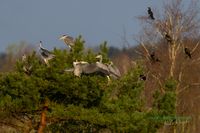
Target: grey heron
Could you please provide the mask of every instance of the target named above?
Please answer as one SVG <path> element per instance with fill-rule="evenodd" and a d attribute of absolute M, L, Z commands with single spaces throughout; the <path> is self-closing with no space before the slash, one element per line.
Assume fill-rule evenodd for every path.
<path fill-rule="evenodd" d="M 147 11 L 148 13 L 150 18 L 153 20 L 155 19 L 152 11 L 150 7 L 149 6 Z"/>
<path fill-rule="evenodd" d="M 55 57 L 55 55 L 53 53 L 42 47 L 42 41 L 40 41 L 39 45 L 39 49 L 41 56 L 43 59 L 46 65 L 49 66 L 49 62 L 47 62 Z"/>
<path fill-rule="evenodd" d="M 74 72 L 74 75 L 80 77 L 82 72 L 82 69 L 81 65 L 85 65 L 90 63 L 86 62 L 87 61 L 77 61 L 77 60 L 73 62 L 73 68 L 63 70 L 65 71 L 63 72 Z"/>
<path fill-rule="evenodd" d="M 114 77 L 112 78 L 117 78 L 121 77 L 121 74 L 118 68 L 114 65 L 112 61 L 111 60 L 109 64 L 106 64 L 108 67 L 110 74 L 110 76 Z"/>
<path fill-rule="evenodd" d="M 22 57 L 23 69 L 26 74 L 30 74 L 32 67 L 32 65 L 27 62 L 27 56 L 24 54 Z"/>
<path fill-rule="evenodd" d="M 102 63 L 103 59 L 102 55 L 100 54 L 98 54 L 95 58 L 100 60 L 98 62 Z"/>
<path fill-rule="evenodd" d="M 109 79 L 107 80 L 110 81 L 110 76 L 114 78 L 118 78 L 120 76 L 116 76 L 116 74 L 113 74 L 113 70 L 109 69 L 107 65 L 103 64 L 94 63 L 90 63 L 83 61 L 77 61 L 73 62 L 73 68 L 69 69 L 66 69 L 63 71 L 68 72 L 73 72 L 75 76 L 76 76 L 80 77 L 82 74 L 91 75 L 89 74 L 94 74 L 98 75 L 105 76 Z"/>
<path fill-rule="evenodd" d="M 60 37 L 59 40 L 63 40 L 64 42 L 70 49 L 75 45 L 73 37 L 66 35 L 64 35 Z"/>
<path fill-rule="evenodd" d="M 92 64 L 87 63 L 84 63 L 76 61 L 74 63 L 73 61 L 74 71 L 74 75 L 80 77 L 82 73 L 83 74 L 94 74 L 106 76 L 108 77 L 109 75 L 110 74 L 108 69 L 105 69 L 101 67 L 95 63 L 90 63 Z"/>
<path fill-rule="evenodd" d="M 102 63 L 103 59 L 102 55 L 100 54 L 95 57 L 100 60 L 96 62 L 96 64 L 99 68 L 104 69 L 104 70 L 109 72 L 109 75 L 107 76 L 110 76 L 114 78 L 119 78 L 121 75 L 119 69 L 115 66 L 114 66 L 112 61 L 111 60 L 109 64 L 106 64 Z"/>
<path fill-rule="evenodd" d="M 25 62 L 27 58 L 26 54 L 23 54 L 22 58 L 22 62 Z"/>
<path fill-rule="evenodd" d="M 184 49 L 185 54 L 191 59 L 191 54 L 190 50 L 186 47 Z"/>

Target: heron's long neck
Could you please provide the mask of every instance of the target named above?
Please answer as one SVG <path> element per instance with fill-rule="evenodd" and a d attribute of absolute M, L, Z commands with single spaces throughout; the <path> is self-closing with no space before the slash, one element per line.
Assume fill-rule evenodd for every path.
<path fill-rule="evenodd" d="M 100 56 L 99 60 L 100 58 L 99 62 L 102 63 L 102 59 L 103 61 L 102 56 Z"/>
<path fill-rule="evenodd" d="M 39 45 L 40 49 L 44 49 L 42 46 L 41 42 Z"/>

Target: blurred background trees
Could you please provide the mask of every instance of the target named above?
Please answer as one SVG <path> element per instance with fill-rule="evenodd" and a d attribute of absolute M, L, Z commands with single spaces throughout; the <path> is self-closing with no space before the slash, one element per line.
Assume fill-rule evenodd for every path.
<path fill-rule="evenodd" d="M 107 42 L 103 42 L 99 47 L 97 51 L 85 48 L 85 42 L 81 36 L 77 37 L 75 47 L 71 52 L 66 49 L 59 50 L 55 48 L 52 52 L 57 56 L 50 63 L 50 67 L 47 67 L 41 60 L 33 47 L 23 42 L 18 45 L 11 45 L 6 52 L 0 55 L 0 68 L 1 72 L 0 83 L 0 124 L 3 127 L 10 127 L 13 131 L 24 132 L 37 131 L 41 124 L 41 115 L 45 109 L 46 119 L 45 132 L 115 132 L 119 131 L 130 132 L 199 132 L 199 123 L 200 101 L 199 97 L 200 93 L 199 88 L 200 84 L 199 67 L 200 60 L 199 49 L 199 9 L 197 1 L 191 1 L 190 5 L 186 6 L 182 5 L 182 0 L 172 0 L 165 3 L 161 12 L 151 7 L 154 14 L 154 20 L 150 19 L 147 15 L 138 17 L 143 27 L 142 34 L 137 39 L 138 45 L 134 47 L 129 47 L 121 49 L 113 47 L 108 47 Z M 83 75 L 79 78 L 74 76 L 73 73 L 64 73 L 64 69 L 73 67 L 73 61 L 77 60 L 91 63 L 96 61 L 95 56 L 99 54 L 103 55 L 103 62 L 109 62 L 111 59 L 119 69 L 122 74 L 121 78 L 108 83 L 105 77 L 94 75 Z M 31 64 L 32 66 L 30 73 L 24 72 L 23 67 L 24 64 Z M 23 53 L 27 55 L 26 63 L 22 61 Z M 180 117 L 191 118 L 180 121 Z M 191 58 L 186 51 L 186 47 L 189 51 Z"/>
<path fill-rule="evenodd" d="M 194 103 L 196 103 L 200 100 L 198 98 L 200 93 L 199 89 L 200 82 L 198 70 L 199 68 L 199 39 L 200 35 L 199 10 L 199 1 L 192 1 L 187 5 L 183 5 L 183 0 L 172 0 L 169 2 L 165 2 L 161 13 L 154 9 L 152 9 L 155 19 L 153 20 L 148 18 L 144 16 L 140 16 L 139 19 L 142 21 L 143 29 L 142 35 L 138 39 L 140 46 L 136 51 L 143 57 L 145 66 L 146 66 L 147 79 L 149 79 L 146 83 L 145 87 L 146 97 L 148 101 L 149 101 L 147 105 L 151 107 L 153 102 L 151 103 L 154 92 L 158 90 L 164 95 L 166 95 L 166 91 L 165 86 L 166 81 L 171 80 L 176 83 L 173 89 L 171 90 L 176 98 L 170 98 L 175 100 L 175 114 L 182 116 L 187 115 L 191 117 L 192 121 L 186 125 L 188 132 L 198 132 L 199 123 L 196 122 L 199 115 L 199 107 L 194 107 Z M 179 124 L 170 127 L 178 132 L 185 132 L 182 130 L 183 124 Z M 161 132 L 166 132 L 165 126 Z"/>
<path fill-rule="evenodd" d="M 92 50 L 84 51 L 84 40 L 79 36 L 76 40 L 76 45 L 72 51 L 55 49 L 53 51 L 56 57 L 56 58 L 50 61 L 50 67 L 47 67 L 40 59 L 35 51 L 29 53 L 25 61 L 19 58 L 10 72 L 5 72 L 1 74 L 0 83 L 0 124 L 4 127 L 9 127 L 10 131 L 23 132 L 27 132 L 43 130 L 45 132 L 113 132 L 117 131 L 140 132 L 155 132 L 164 123 L 162 122 L 152 121 L 149 117 L 153 117 L 157 115 L 172 114 L 168 109 L 172 109 L 175 107 L 164 109 L 161 113 L 156 105 L 151 111 L 145 105 L 145 100 L 143 94 L 145 80 L 140 79 L 140 75 L 144 72 L 142 66 L 135 64 L 135 66 L 131 68 L 118 80 L 113 80 L 109 83 L 106 77 L 95 75 L 82 75 L 80 78 L 73 75 L 73 73 L 64 73 L 64 69 L 73 67 L 72 66 L 73 61 L 77 59 L 80 61 L 96 62 L 95 55 Z M 103 55 L 105 63 L 109 61 L 107 43 L 105 42 L 99 46 L 101 47 L 99 53 Z M 29 72 L 24 71 L 23 66 L 31 63 L 31 68 Z M 158 100 L 154 103 L 157 105 L 161 102 Z M 162 101 L 163 104 L 167 104 L 168 101 Z M 162 100 L 162 95 L 158 98 Z"/>

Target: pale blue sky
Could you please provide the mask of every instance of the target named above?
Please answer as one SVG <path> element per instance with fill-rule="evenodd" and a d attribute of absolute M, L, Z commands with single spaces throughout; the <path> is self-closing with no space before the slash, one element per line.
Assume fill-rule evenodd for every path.
<path fill-rule="evenodd" d="M 43 41 L 45 47 L 52 49 L 54 47 L 65 47 L 63 43 L 57 38 L 61 35 L 66 34 L 76 37 L 81 34 L 84 38 L 86 42 L 87 46 L 94 46 L 99 44 L 105 40 L 111 45 L 115 46 L 122 47 L 122 43 L 121 36 L 123 36 L 123 29 L 126 28 L 126 35 L 131 44 L 134 46 L 133 35 L 138 33 L 140 29 L 139 21 L 135 18 L 140 15 L 146 14 L 146 10 L 149 5 L 153 8 L 158 8 L 162 6 L 162 0 L 0 0 L 0 51 L 3 51 L 9 44 L 18 43 L 21 41 L 25 41 L 30 44 L 35 45 L 41 40 Z"/>

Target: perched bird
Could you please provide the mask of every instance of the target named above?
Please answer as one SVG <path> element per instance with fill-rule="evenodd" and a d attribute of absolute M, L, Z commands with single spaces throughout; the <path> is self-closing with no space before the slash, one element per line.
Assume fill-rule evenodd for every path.
<path fill-rule="evenodd" d="M 146 76 L 142 74 L 139 75 L 140 80 L 146 81 L 144 80 L 146 80 Z"/>
<path fill-rule="evenodd" d="M 164 36 L 167 41 L 167 42 L 172 44 L 172 40 L 171 36 L 167 33 L 165 33 L 165 36 Z"/>
<path fill-rule="evenodd" d="M 118 68 L 114 65 L 112 61 L 110 61 L 109 64 L 105 64 L 107 65 L 110 72 L 111 74 L 112 72 L 111 76 L 115 78 L 117 78 L 121 77 L 121 74 Z"/>
<path fill-rule="evenodd" d="M 153 51 L 150 55 L 150 57 L 151 61 L 156 62 L 160 62 L 160 59 L 155 56 L 155 52 Z"/>
<path fill-rule="evenodd" d="M 22 62 L 25 62 L 27 58 L 26 54 L 23 54 L 22 58 Z"/>
<path fill-rule="evenodd" d="M 66 35 L 64 35 L 60 37 L 59 40 L 63 40 L 66 45 L 71 49 L 75 44 L 73 37 Z"/>
<path fill-rule="evenodd" d="M 186 47 L 184 49 L 185 54 L 191 59 L 191 54 L 190 50 Z"/>
<path fill-rule="evenodd" d="M 53 53 L 42 47 L 42 41 L 40 41 L 39 46 L 39 50 L 42 57 L 47 66 L 49 66 L 49 62 L 47 62 L 55 57 L 55 55 Z"/>
<path fill-rule="evenodd" d="M 150 19 L 155 20 L 153 13 L 150 7 L 149 6 L 147 11 L 149 15 L 149 17 Z"/>
<path fill-rule="evenodd" d="M 82 72 L 82 70 L 81 66 L 86 65 L 90 64 L 89 63 L 85 61 L 77 61 L 77 60 L 73 62 L 73 67 L 75 68 L 65 69 L 64 72 L 74 72 L 74 75 L 80 77 Z"/>
<path fill-rule="evenodd" d="M 22 57 L 23 69 L 25 73 L 29 75 L 30 73 L 31 75 L 32 66 L 27 60 L 27 56 L 24 54 Z"/>
<path fill-rule="evenodd" d="M 96 65 L 101 68 L 107 71 L 109 71 L 111 77 L 115 78 L 116 79 L 122 76 L 121 75 L 121 74 L 119 70 L 116 66 L 113 65 L 113 62 L 111 62 L 108 64 L 102 63 L 103 59 L 102 55 L 100 54 L 96 56 L 97 57 L 95 58 L 100 60 L 96 62 Z"/>
<path fill-rule="evenodd" d="M 97 63 L 98 62 L 102 63 L 103 59 L 103 58 L 101 54 L 99 54 L 94 58 L 98 59 Z"/>

